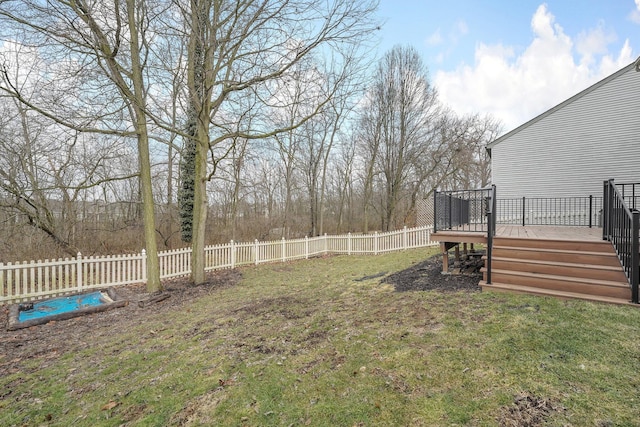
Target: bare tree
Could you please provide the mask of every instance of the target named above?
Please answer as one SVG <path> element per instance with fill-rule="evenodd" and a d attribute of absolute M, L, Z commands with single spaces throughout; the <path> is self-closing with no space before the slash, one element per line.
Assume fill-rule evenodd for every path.
<path fill-rule="evenodd" d="M 383 57 L 378 66 L 364 119 L 368 130 L 364 137 L 364 144 L 367 148 L 368 157 L 365 161 L 367 168 L 365 184 L 365 203 L 371 196 L 372 179 L 375 172 L 380 174 L 382 186 L 380 213 L 382 228 L 388 230 L 398 225 L 396 212 L 401 201 L 406 195 L 406 186 L 409 181 L 416 178 L 414 174 L 417 166 L 431 154 L 433 135 L 439 121 L 440 111 L 436 93 L 429 83 L 426 69 L 414 48 L 394 47 Z"/>
<path fill-rule="evenodd" d="M 315 114 L 327 100 L 316 101 L 316 108 L 291 126 L 277 128 L 269 119 L 274 108 L 282 106 L 274 91 L 279 86 L 273 83 L 287 77 L 287 73 L 310 54 L 321 49 L 339 51 L 342 45 L 357 44 L 375 28 L 370 19 L 376 7 L 374 2 L 355 2 L 343 0 L 320 4 L 311 0 L 286 1 L 250 0 L 234 2 L 207 0 L 192 0 L 184 10 L 190 38 L 188 60 L 189 97 L 197 116 L 196 141 L 192 257 L 192 280 L 196 283 L 204 282 L 204 244 L 207 213 L 206 183 L 213 174 L 207 167 L 207 154 L 218 144 L 238 138 L 263 139 L 296 128 Z M 249 111 L 241 112 L 240 116 L 231 114 L 235 103 L 247 93 L 253 93 L 261 101 Z M 199 44 L 203 50 L 206 59 L 201 63 L 197 60 Z M 252 127 L 248 128 L 242 117 L 252 116 Z M 220 159 L 213 158 L 213 166 Z M 196 77 L 202 74 L 202 82 Z"/>
<path fill-rule="evenodd" d="M 62 0 L 43 3 L 36 0 L 22 0 L 3 3 L 0 9 L 0 19 L 4 25 L 3 38 L 19 40 L 23 44 L 31 46 L 40 57 L 46 58 L 46 66 L 52 78 L 46 82 L 48 97 L 35 100 L 24 97 L 22 88 L 30 83 L 22 75 L 14 79 L 9 75 L 6 56 L 3 66 L 3 78 L 0 89 L 32 109 L 66 127 L 78 131 L 136 137 L 139 162 L 139 175 L 142 200 L 147 264 L 147 290 L 154 291 L 161 289 L 157 251 L 154 203 L 152 189 L 147 103 L 148 88 L 144 75 L 150 41 L 147 37 L 153 12 L 144 0 L 126 0 L 122 6 L 118 0 L 112 4 L 79 0 L 69 2 Z"/>

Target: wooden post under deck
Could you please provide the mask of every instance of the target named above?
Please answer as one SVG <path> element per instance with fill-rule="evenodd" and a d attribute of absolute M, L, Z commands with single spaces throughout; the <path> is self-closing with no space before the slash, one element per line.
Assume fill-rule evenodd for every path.
<path fill-rule="evenodd" d="M 446 246 L 446 242 L 440 242 L 441 251 L 442 255 L 443 265 L 442 273 L 448 273 L 448 254 Z"/>
<path fill-rule="evenodd" d="M 459 232 L 439 231 L 432 235 L 432 239 L 440 241 L 440 247 L 443 259 L 443 273 L 449 273 L 449 264 L 448 252 L 451 248 L 455 248 L 456 252 L 456 262 L 460 263 L 460 252 L 459 245 L 463 242 L 463 253 L 468 255 L 469 247 L 467 246 L 469 243 L 471 252 L 474 252 L 474 243 L 486 244 L 486 233 L 470 232 Z"/>

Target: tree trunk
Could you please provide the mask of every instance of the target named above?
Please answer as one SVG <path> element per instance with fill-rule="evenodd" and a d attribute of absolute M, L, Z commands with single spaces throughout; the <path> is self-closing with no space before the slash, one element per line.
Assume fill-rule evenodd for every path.
<path fill-rule="evenodd" d="M 205 255 L 204 251 L 206 232 L 207 215 L 208 211 L 206 187 L 207 175 L 207 157 L 209 140 L 207 126 L 199 121 L 198 126 L 196 148 L 194 189 L 193 220 L 193 226 L 191 279 L 194 284 L 202 284 L 205 280 Z"/>
<path fill-rule="evenodd" d="M 134 89 L 134 97 L 133 108 L 135 113 L 140 170 L 140 181 L 143 210 L 143 218 L 147 260 L 147 292 L 156 292 L 162 290 L 162 284 L 160 280 L 160 273 L 156 237 L 155 214 L 155 208 L 152 189 L 151 166 L 149 148 L 148 132 L 146 118 L 145 88 L 144 87 L 138 35 L 135 11 L 135 0 L 127 0 L 127 11 L 131 41 L 130 39 L 132 78 Z"/>

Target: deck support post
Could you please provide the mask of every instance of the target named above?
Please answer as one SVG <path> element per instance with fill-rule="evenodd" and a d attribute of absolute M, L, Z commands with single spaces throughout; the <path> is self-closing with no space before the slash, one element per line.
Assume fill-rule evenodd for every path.
<path fill-rule="evenodd" d="M 443 264 L 443 268 L 442 273 L 448 273 L 449 266 L 448 259 L 447 243 L 445 242 L 440 242 L 442 256 L 443 260 L 442 259 Z"/>

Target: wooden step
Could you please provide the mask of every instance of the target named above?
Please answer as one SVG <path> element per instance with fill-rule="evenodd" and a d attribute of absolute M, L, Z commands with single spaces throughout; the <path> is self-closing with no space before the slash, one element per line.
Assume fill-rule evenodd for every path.
<path fill-rule="evenodd" d="M 517 293 L 556 297 L 570 299 L 579 299 L 597 302 L 601 302 L 615 304 L 628 305 L 636 307 L 640 307 L 640 305 L 631 303 L 630 298 L 621 298 L 602 296 L 571 292 L 524 286 L 492 282 L 492 284 L 488 284 L 482 280 L 479 284 L 483 291 Z"/>
<path fill-rule="evenodd" d="M 612 247 L 608 251 L 598 252 L 586 252 L 575 250 L 567 250 L 502 246 L 494 246 L 492 251 L 493 257 L 505 257 L 518 259 L 544 261 L 551 261 L 584 264 L 595 264 L 621 268 L 620 262 Z"/>
<path fill-rule="evenodd" d="M 595 264 L 597 263 L 586 264 L 527 259 L 517 259 L 493 256 L 492 261 L 492 268 L 498 270 L 507 270 L 542 274 L 558 276 L 563 276 L 576 278 L 593 279 L 626 283 L 627 279 L 618 262 L 618 267 Z"/>
<path fill-rule="evenodd" d="M 627 281 L 623 282 L 582 278 L 578 278 L 556 275 L 495 269 L 492 265 L 492 282 L 529 287 L 582 294 L 586 294 L 625 299 L 631 299 L 631 291 Z M 486 272 L 484 268 L 480 270 L 484 273 L 486 281 Z"/>
<path fill-rule="evenodd" d="M 526 238 L 516 238 L 496 237 L 493 241 L 493 246 L 520 247 L 562 250 L 586 252 L 608 252 L 612 246 L 610 242 L 604 241 L 563 240 Z"/>

